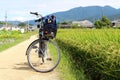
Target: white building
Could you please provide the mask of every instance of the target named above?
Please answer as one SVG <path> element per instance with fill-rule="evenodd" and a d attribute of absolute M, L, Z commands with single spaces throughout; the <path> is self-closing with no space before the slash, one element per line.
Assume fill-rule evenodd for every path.
<path fill-rule="evenodd" d="M 114 21 L 112 21 L 112 26 L 115 27 L 120 27 L 120 21 L 118 20 Z"/>
<path fill-rule="evenodd" d="M 20 28 L 16 26 L 11 26 L 13 25 L 9 26 L 3 26 L 5 25 L 1 26 L 0 25 L 0 30 L 9 30 L 16 31 L 20 30 Z"/>

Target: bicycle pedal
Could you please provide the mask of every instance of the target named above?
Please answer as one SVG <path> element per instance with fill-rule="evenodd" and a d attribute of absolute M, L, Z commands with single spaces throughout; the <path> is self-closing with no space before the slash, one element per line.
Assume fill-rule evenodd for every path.
<path fill-rule="evenodd" d="M 40 65 L 43 65 L 43 63 L 40 63 Z"/>
<path fill-rule="evenodd" d="M 48 58 L 45 60 L 52 61 L 52 58 Z"/>

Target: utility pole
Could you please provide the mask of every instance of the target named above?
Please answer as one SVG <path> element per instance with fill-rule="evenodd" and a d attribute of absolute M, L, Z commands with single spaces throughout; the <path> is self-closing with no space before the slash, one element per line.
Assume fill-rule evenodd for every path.
<path fill-rule="evenodd" d="M 101 13 L 103 17 L 104 15 L 104 11 L 103 6 L 101 12 L 103 13 Z"/>
<path fill-rule="evenodd" d="M 29 23 L 29 19 L 27 22 L 27 32 L 30 28 Z"/>
<path fill-rule="evenodd" d="M 7 11 L 5 11 L 5 18 L 6 28 L 7 26 Z"/>

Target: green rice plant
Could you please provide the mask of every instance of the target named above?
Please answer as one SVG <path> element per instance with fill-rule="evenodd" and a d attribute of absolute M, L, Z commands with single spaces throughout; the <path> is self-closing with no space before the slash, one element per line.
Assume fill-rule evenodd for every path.
<path fill-rule="evenodd" d="M 69 61 L 71 65 L 73 71 L 70 72 L 75 74 L 73 74 L 76 78 L 76 80 L 81 80 L 81 79 L 78 74 L 78 71 L 82 71 L 81 70 L 82 67 L 84 71 L 83 71 L 86 76 L 84 76 L 84 78 L 94 80 L 120 80 L 120 32 L 119 34 L 120 30 L 118 29 L 60 29 L 58 32 L 57 36 L 57 40 L 59 45 L 63 51 L 65 51 L 66 52 L 62 55 L 68 54 L 66 57 L 68 56 L 70 61 Z"/>

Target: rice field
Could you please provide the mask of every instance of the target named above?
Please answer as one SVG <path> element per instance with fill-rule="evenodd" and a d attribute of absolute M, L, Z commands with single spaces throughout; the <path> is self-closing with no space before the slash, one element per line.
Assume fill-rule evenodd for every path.
<path fill-rule="evenodd" d="M 61 75 L 63 79 L 62 80 L 68 79 L 69 80 L 120 80 L 120 30 L 118 29 L 62 29 L 58 30 L 57 38 L 56 39 L 61 49 L 62 53 L 62 58 L 64 59 L 61 59 L 60 69 L 62 73 L 62 75 Z M 68 74 L 65 74 L 66 73 Z"/>

